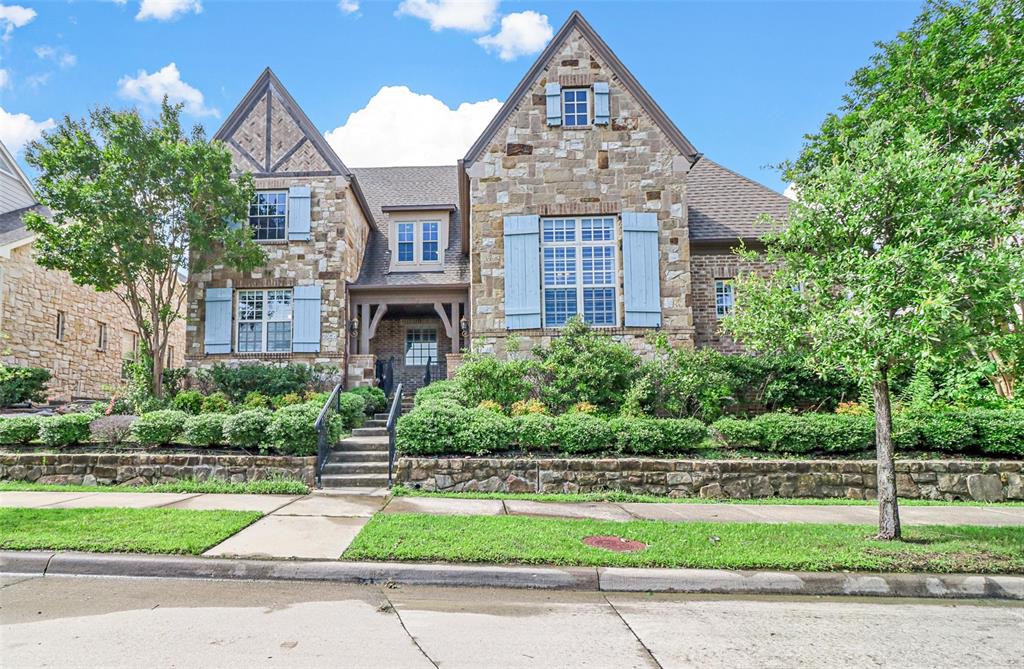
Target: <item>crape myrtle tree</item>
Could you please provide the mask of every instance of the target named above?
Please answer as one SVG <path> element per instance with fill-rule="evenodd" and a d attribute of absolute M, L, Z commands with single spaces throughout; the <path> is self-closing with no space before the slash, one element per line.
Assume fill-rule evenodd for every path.
<path fill-rule="evenodd" d="M 833 160 L 796 163 L 785 172 L 799 193 L 783 230 L 766 237 L 763 258 L 780 265 L 778 272 L 767 277 L 745 272 L 736 279 L 736 309 L 723 323 L 725 330 L 755 349 L 765 351 L 802 351 L 819 370 L 843 369 L 872 390 L 875 411 L 880 539 L 899 539 L 900 527 L 895 485 L 890 390 L 890 379 L 919 365 L 968 354 L 976 341 L 975 325 L 980 317 L 1008 320 L 1021 293 L 1024 264 L 1020 246 L 1004 242 L 1022 226 L 1016 186 L 1020 172 L 1002 161 L 988 160 L 1003 138 L 984 132 L 981 139 L 952 151 L 941 139 L 910 128 L 901 134 L 893 125 L 881 121 L 850 135 L 835 137 Z"/>
<path fill-rule="evenodd" d="M 130 311 L 152 364 L 151 393 L 161 397 L 164 364 L 171 325 L 177 320 L 187 295 L 178 273 L 202 271 L 213 259 L 239 270 L 251 269 L 265 261 L 265 253 L 253 240 L 248 226 L 231 226 L 230 221 L 244 219 L 253 190 L 251 175 L 231 178 L 231 153 L 220 143 L 207 141 L 200 125 L 186 136 L 180 122 L 181 105 L 169 105 L 165 97 L 158 119 L 147 123 L 136 110 L 116 111 L 106 107 L 95 109 L 83 121 L 67 118 L 27 149 L 26 161 L 40 172 L 36 185 L 38 200 L 50 209 L 50 218 L 36 213 L 25 214 L 24 223 L 36 234 L 35 259 L 41 266 L 68 272 L 75 283 L 115 294 Z"/>

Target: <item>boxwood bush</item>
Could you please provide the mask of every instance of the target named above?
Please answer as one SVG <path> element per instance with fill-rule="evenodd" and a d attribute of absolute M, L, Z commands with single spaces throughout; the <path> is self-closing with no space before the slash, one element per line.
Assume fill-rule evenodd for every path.
<path fill-rule="evenodd" d="M 364 400 L 365 404 L 364 412 L 368 415 L 385 412 L 387 405 L 387 399 L 383 390 L 374 386 L 361 386 L 353 389 L 347 392 L 352 394 L 361 396 Z"/>
<path fill-rule="evenodd" d="M 557 418 L 555 431 L 560 450 L 569 454 L 577 454 L 594 453 L 609 450 L 616 437 L 608 421 L 591 414 L 579 412 L 562 414 Z"/>
<path fill-rule="evenodd" d="M 40 429 L 39 418 L 30 416 L 18 417 L 0 418 L 0 444 L 26 444 L 38 438 Z"/>
<path fill-rule="evenodd" d="M 535 374 L 538 364 L 534 361 L 516 359 L 501 361 L 491 355 L 470 355 L 457 370 L 456 379 L 463 391 L 468 405 L 475 406 L 484 401 L 493 401 L 502 406 L 508 407 L 517 402 L 526 400 L 530 395 L 534 385 L 531 377 Z"/>
<path fill-rule="evenodd" d="M 556 419 L 551 416 L 541 413 L 524 413 L 513 418 L 515 433 L 515 440 L 523 449 L 550 449 L 554 447 L 556 442 Z"/>
<path fill-rule="evenodd" d="M 202 410 L 204 398 L 200 392 L 193 390 L 186 390 L 178 393 L 173 399 L 171 403 L 171 407 L 176 410 L 182 411 L 194 415 L 199 414 Z"/>
<path fill-rule="evenodd" d="M 201 447 L 215 446 L 225 444 L 224 427 L 229 415 L 225 413 L 206 413 L 187 417 L 184 423 L 183 434 L 185 440 L 191 445 Z"/>
<path fill-rule="evenodd" d="M 282 454 L 303 456 L 316 454 L 318 434 L 314 426 L 322 407 L 312 402 L 284 407 L 274 413 L 267 430 L 265 445 L 271 446 Z M 342 416 L 335 414 L 330 419 L 329 428 L 331 443 L 339 439 L 344 429 Z"/>
<path fill-rule="evenodd" d="M 415 395 L 414 402 L 417 407 L 436 401 L 446 401 L 464 406 L 468 406 L 468 399 L 460 383 L 453 380 L 440 380 L 432 383 L 418 390 Z"/>
<path fill-rule="evenodd" d="M 664 449 L 666 453 L 690 452 L 704 447 L 709 435 L 708 427 L 700 421 L 695 419 L 660 419 L 655 421 L 662 432 L 663 436 Z"/>
<path fill-rule="evenodd" d="M 513 421 L 502 413 L 485 408 L 466 409 L 466 420 L 456 439 L 459 452 L 480 455 L 508 450 L 510 446 L 515 440 L 515 427 Z"/>
<path fill-rule="evenodd" d="M 174 410 L 160 410 L 143 414 L 132 426 L 132 432 L 136 441 L 142 444 L 153 445 L 163 445 L 171 443 L 182 434 L 188 414 L 182 411 Z"/>
<path fill-rule="evenodd" d="M 469 410 L 462 406 L 448 401 L 436 401 L 432 402 L 428 400 L 400 418 L 396 428 L 396 439 L 398 448 L 406 455 L 462 454 L 465 441 L 460 437 L 470 419 Z M 431 388 L 439 382 L 426 387 Z"/>
<path fill-rule="evenodd" d="M 264 409 L 250 409 L 231 415 L 224 423 L 224 437 L 231 446 L 248 449 L 257 449 L 268 438 L 266 433 L 273 416 L 271 411 Z"/>
<path fill-rule="evenodd" d="M 63 446 L 88 442 L 90 437 L 90 422 L 96 417 L 90 413 L 74 413 L 39 419 L 39 438 L 46 446 Z"/>
<path fill-rule="evenodd" d="M 340 416 L 343 426 L 348 429 L 361 426 L 365 420 L 365 411 L 366 401 L 362 395 L 349 392 L 344 392 L 339 394 L 340 406 L 338 414 Z M 321 410 L 324 403 L 320 403 L 317 412 Z"/>

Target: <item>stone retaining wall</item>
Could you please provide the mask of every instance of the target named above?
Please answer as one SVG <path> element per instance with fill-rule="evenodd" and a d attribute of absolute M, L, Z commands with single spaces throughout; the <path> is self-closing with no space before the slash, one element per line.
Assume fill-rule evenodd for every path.
<path fill-rule="evenodd" d="M 161 454 L 137 453 L 114 454 L 104 453 L 0 453 L 0 480 L 23 481 L 40 483 L 102 485 L 122 484 L 135 485 L 172 482 L 183 479 L 210 480 L 216 479 L 237 483 L 277 477 L 300 480 L 312 486 L 314 482 L 315 457 L 241 455 Z"/>
<path fill-rule="evenodd" d="M 685 497 L 793 497 L 871 499 L 876 497 L 875 461 L 818 460 L 814 461 L 744 460 L 716 461 L 657 459 L 401 458 L 397 464 L 396 481 L 426 490 L 588 493 L 613 490 L 633 493 Z M 915 499 L 995 501 L 1024 499 L 1023 463 L 1019 461 L 981 461 L 911 460 L 896 462 L 898 495 Z"/>

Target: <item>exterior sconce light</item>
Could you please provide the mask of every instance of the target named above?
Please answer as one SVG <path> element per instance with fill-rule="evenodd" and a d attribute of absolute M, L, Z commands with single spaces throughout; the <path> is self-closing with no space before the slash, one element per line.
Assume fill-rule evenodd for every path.
<path fill-rule="evenodd" d="M 358 318 L 354 318 L 349 321 L 349 331 L 352 336 L 358 335 L 359 327 L 359 323 Z"/>
<path fill-rule="evenodd" d="M 462 317 L 459 322 L 459 328 L 460 334 L 464 337 L 468 336 L 469 332 L 469 327 L 468 320 L 464 317 Z"/>

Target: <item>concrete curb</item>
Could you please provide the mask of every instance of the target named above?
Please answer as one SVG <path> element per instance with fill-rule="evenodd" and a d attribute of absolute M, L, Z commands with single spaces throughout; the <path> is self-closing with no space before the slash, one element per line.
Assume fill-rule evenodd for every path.
<path fill-rule="evenodd" d="M 0 551 L 0 573 L 25 575 L 106 576 L 290 581 L 313 580 L 346 583 L 578 590 L 585 591 L 725 594 L 738 595 L 868 596 L 958 599 L 980 598 L 1024 601 L 1024 576 L 953 574 L 902 574 L 835 572 L 786 572 L 689 569 L 520 567 L 516 566 L 371 562 L 227 559 L 180 556 Z"/>

